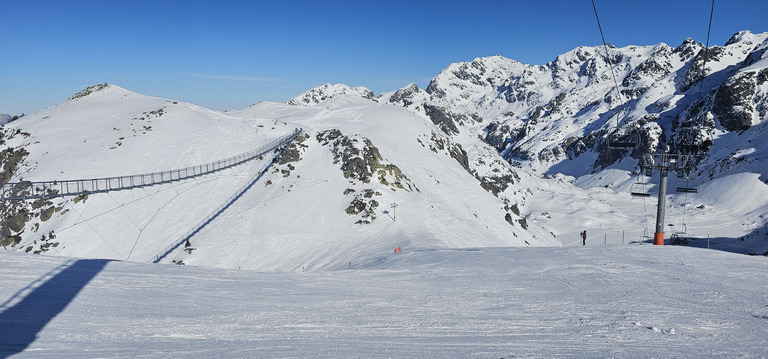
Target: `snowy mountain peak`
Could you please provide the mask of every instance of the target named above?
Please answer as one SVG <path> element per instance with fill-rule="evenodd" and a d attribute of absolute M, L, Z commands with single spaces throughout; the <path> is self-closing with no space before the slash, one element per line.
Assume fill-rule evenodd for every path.
<path fill-rule="evenodd" d="M 469 112 L 474 107 L 491 105 L 499 95 L 497 89 L 506 84 L 510 78 L 522 75 L 532 65 L 526 65 L 517 61 L 496 55 L 494 56 L 477 58 L 470 62 L 461 62 L 452 64 L 431 80 L 426 90 L 431 97 L 431 101 L 440 106 L 452 106 L 454 112 L 463 113 Z"/>
<path fill-rule="evenodd" d="M 72 96 L 67 100 L 74 100 L 88 96 L 95 93 L 107 90 L 111 88 L 119 88 L 119 87 L 106 83 L 100 84 L 88 87 Z"/>
<path fill-rule="evenodd" d="M 555 61 L 549 64 L 555 64 L 559 67 L 570 67 L 577 66 L 585 62 L 589 59 L 594 57 L 596 53 L 602 50 L 601 48 L 597 47 L 590 47 L 580 46 L 556 57 Z"/>
<path fill-rule="evenodd" d="M 424 102 L 429 98 L 429 94 L 421 89 L 415 84 L 412 83 L 392 93 L 382 94 L 380 97 L 384 99 L 389 103 L 400 106 L 407 107 L 416 102 Z"/>
<path fill-rule="evenodd" d="M 373 92 L 364 87 L 352 87 L 342 84 L 326 84 L 310 90 L 289 100 L 288 105 L 313 106 L 330 99 L 341 96 L 356 96 L 371 100 L 374 100 L 375 96 Z"/>
<path fill-rule="evenodd" d="M 516 73 L 522 72 L 527 66 L 515 60 L 510 59 L 497 55 L 488 57 L 479 57 L 470 62 L 462 62 L 451 64 L 433 79 L 429 84 L 425 91 L 435 97 L 443 97 L 449 99 L 455 96 L 461 97 L 472 96 L 476 91 L 469 90 L 489 86 L 501 86 L 509 76 Z M 465 93 L 462 95 L 450 90 L 452 87 Z"/>
<path fill-rule="evenodd" d="M 752 32 L 748 30 L 744 30 L 736 33 L 726 42 L 725 46 L 727 46 L 740 42 L 745 41 L 749 41 L 750 43 L 755 39 L 760 37 L 760 35 L 753 34 Z"/>

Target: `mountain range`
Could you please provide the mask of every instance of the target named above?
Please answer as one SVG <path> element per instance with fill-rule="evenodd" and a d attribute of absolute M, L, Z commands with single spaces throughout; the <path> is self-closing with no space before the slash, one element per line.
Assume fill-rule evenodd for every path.
<path fill-rule="evenodd" d="M 213 162 L 246 152 L 298 128 L 302 131 L 279 157 L 264 157 L 208 175 L 147 187 L 72 197 L 0 202 L 2 243 L 8 248 L 26 252 L 147 262 L 197 228 L 187 247 L 179 247 L 162 262 L 214 267 L 282 271 L 333 269 L 370 265 L 403 251 L 452 248 L 580 245 L 579 232 L 588 230 L 590 243 L 646 243 L 651 235 L 655 201 L 631 199 L 630 191 L 652 195 L 659 177 L 642 169 L 644 155 L 659 152 L 688 138 L 713 141 L 688 175 L 672 178 L 667 205 L 669 232 L 689 244 L 758 255 L 768 251 L 768 171 L 765 136 L 768 108 L 768 33 L 737 32 L 725 45 L 707 48 L 689 39 L 677 46 L 578 47 L 543 65 L 524 64 L 497 55 L 449 65 L 423 89 L 413 84 L 378 96 L 366 88 L 331 83 L 307 91 L 284 104 L 263 102 L 240 110 L 220 112 L 187 103 L 141 95 L 107 83 L 87 88 L 66 101 L 2 126 L 0 134 L 2 183 L 91 179 L 160 172 Z M 258 181 L 209 224 L 205 220 L 255 177 Z M 634 145 L 618 148 L 611 143 L 629 138 Z M 696 188 L 696 193 L 674 193 L 675 187 Z"/>

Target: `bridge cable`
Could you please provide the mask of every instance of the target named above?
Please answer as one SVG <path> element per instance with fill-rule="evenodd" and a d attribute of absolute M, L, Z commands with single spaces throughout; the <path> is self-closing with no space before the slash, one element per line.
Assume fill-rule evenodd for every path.
<path fill-rule="evenodd" d="M 138 242 L 138 238 L 140 237 L 143 232 L 144 228 L 139 227 L 139 226 L 125 210 L 124 207 L 125 202 L 127 202 L 127 199 L 125 200 L 123 204 L 118 203 L 114 198 L 110 192 L 106 192 L 115 204 L 117 204 L 120 209 L 122 212 L 131 222 L 139 231 L 136 242 Z M 134 248 L 135 248 L 135 243 L 134 245 L 126 258 L 126 260 L 129 258 L 132 253 Z M 126 196 L 126 198 L 130 197 Z M 146 229 L 146 224 L 145 227 Z"/>
<path fill-rule="evenodd" d="M 241 166 L 234 166 L 234 167 L 221 171 L 221 175 L 217 172 L 216 174 L 217 182 L 224 178 L 230 179 L 234 178 L 238 181 L 234 184 L 240 189 L 235 192 L 235 195 L 240 192 L 245 184 L 242 182 L 247 182 L 251 181 L 262 171 L 262 167 L 253 166 L 245 172 L 236 173 L 235 168 Z M 186 249 L 176 252 L 172 259 L 173 264 L 180 259 Z M 224 171 L 230 171 L 232 175 L 224 176 Z M 188 256 L 191 255 L 191 251 L 190 251 L 186 257 L 190 257 Z M 233 198 L 231 196 L 230 199 L 224 202 L 225 203 Z M 190 235 L 187 240 L 191 239 Z"/>
<path fill-rule="evenodd" d="M 100 236 L 103 241 L 118 255 L 121 259 L 126 260 L 107 240 L 96 229 L 91 225 L 89 221 L 85 219 L 83 215 L 74 207 L 76 206 L 71 206 L 72 209 L 79 215 L 82 220 L 84 221 L 79 223 L 86 223 L 96 234 Z"/>
<path fill-rule="evenodd" d="M 134 243 L 126 259 L 130 259 L 130 258 L 138 243 L 142 234 L 143 234 L 143 230 L 147 228 L 149 225 L 164 207 L 165 207 L 178 197 L 179 195 L 177 194 L 162 206 L 158 207 L 155 203 L 155 205 L 157 208 L 155 212 L 151 218 L 149 219 L 141 230 Z M 154 204 L 154 199 L 153 201 L 149 195 L 148 197 Z"/>
<path fill-rule="evenodd" d="M 149 198 L 150 200 L 156 208 L 156 209 L 160 209 L 160 208 L 148 192 L 147 193 L 146 187 L 141 187 L 144 192 L 145 196 L 145 198 Z M 159 193 L 161 191 L 156 191 L 155 194 Z"/>

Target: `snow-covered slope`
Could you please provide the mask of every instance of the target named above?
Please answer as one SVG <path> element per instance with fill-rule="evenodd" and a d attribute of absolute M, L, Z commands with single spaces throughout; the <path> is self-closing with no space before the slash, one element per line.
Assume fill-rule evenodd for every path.
<path fill-rule="evenodd" d="M 291 269 L 346 265 L 375 260 L 397 248 L 552 245 L 560 244 L 551 234 L 539 227 L 529 228 L 517 211 L 516 204 L 483 189 L 479 180 L 464 168 L 465 154 L 432 124 L 402 108 L 377 103 L 357 96 L 342 95 L 331 98 L 314 107 L 264 103 L 239 111 L 229 112 L 246 118 L 264 117 L 299 125 L 306 131 L 302 142 L 293 148 L 266 180 L 270 185 L 249 195 L 241 214 L 230 222 L 221 221 L 210 230 L 213 238 L 232 232 L 232 248 L 243 246 L 254 249 L 246 252 L 259 258 L 254 262 L 277 262 L 293 256 Z M 204 258 L 195 259 L 194 252 L 184 263 L 222 265 L 224 261 L 215 264 Z M 517 185 L 519 202 L 527 198 L 522 185 Z M 252 218 L 253 222 L 243 223 L 239 218 Z M 218 250 L 212 242 L 206 250 Z M 262 239 L 253 241 L 254 233 Z M 240 227 L 233 233 L 230 227 Z M 247 203 L 260 203 L 253 207 Z"/>
<path fill-rule="evenodd" d="M 518 183 L 506 185 L 504 193 L 484 187 L 486 181 L 468 169 L 467 152 L 453 142 L 432 123 L 398 106 L 377 103 L 354 93 L 335 92 L 317 105 L 299 106 L 266 102 L 243 110 L 220 113 L 189 104 L 139 95 L 112 85 L 98 85 L 74 96 L 68 101 L 26 117 L 3 128 L 9 136 L 5 145 L 20 156 L 10 182 L 93 178 L 137 174 L 181 168 L 226 158 L 250 150 L 297 127 L 305 130 L 260 182 L 191 239 L 192 249 L 180 248 L 164 261 L 207 266 L 269 270 L 294 270 L 341 267 L 374 261 L 398 248 L 456 248 L 497 246 L 560 245 L 548 229 L 528 225 L 519 210 L 535 184 L 533 178 L 515 178 Z M 242 188 L 271 159 L 263 158 L 219 173 L 183 182 L 75 198 L 2 203 L 4 215 L 4 242 L 19 251 L 151 262 L 165 247 L 179 240 Z M 494 150 L 486 146 L 501 170 L 515 174 Z"/>
<path fill-rule="evenodd" d="M 326 84 L 321 86 L 311 89 L 304 93 L 299 95 L 288 101 L 288 105 L 298 105 L 309 106 L 316 105 L 326 100 L 342 95 L 354 95 L 373 100 L 375 96 L 373 92 L 366 88 L 362 87 L 352 87 L 342 84 Z"/>
<path fill-rule="evenodd" d="M 768 240 L 759 229 L 768 223 L 768 204 L 761 195 L 768 187 L 767 147 L 764 139 L 768 114 L 768 33 L 758 34 L 745 31 L 736 34 L 723 46 L 715 46 L 705 51 L 704 46 L 689 39 L 674 49 L 668 45 L 609 47 L 607 57 L 604 47 L 578 47 L 543 65 L 528 65 L 498 56 L 482 57 L 469 62 L 452 64 L 432 80 L 425 91 L 412 84 L 392 93 L 381 94 L 379 101 L 402 106 L 435 123 L 451 138 L 465 148 L 482 147 L 477 139 L 495 148 L 520 173 L 530 172 L 540 177 L 555 178 L 576 186 L 565 188 L 555 182 L 543 187 L 558 189 L 547 197 L 538 196 L 522 211 L 529 221 L 546 222 L 565 244 L 578 233 L 577 229 L 601 223 L 597 230 L 615 235 L 630 231 L 649 232 L 648 225 L 638 225 L 632 221 L 648 222 L 649 203 L 643 203 L 644 211 L 631 210 L 627 194 L 635 187 L 651 194 L 659 178 L 641 176 L 638 166 L 644 153 L 654 153 L 694 135 L 712 139 L 714 144 L 701 158 L 688 178 L 672 177 L 668 195 L 677 208 L 667 214 L 677 226 L 668 232 L 700 236 L 750 237 L 756 251 L 763 253 L 768 247 Z M 637 148 L 613 149 L 608 146 L 609 140 L 627 133 L 640 140 Z M 710 200 L 715 197 L 750 203 L 748 211 L 731 211 L 727 205 Z M 609 189 L 595 208 L 583 194 Z M 691 188 L 701 186 L 699 194 L 673 194 L 676 187 Z M 742 187 L 730 185 L 736 178 L 755 195 L 743 194 Z M 750 223 L 737 231 L 731 231 L 733 222 Z M 550 219 L 552 212 L 561 212 L 564 218 L 557 220 Z M 708 216 L 709 220 L 689 226 L 700 216 Z M 711 233 L 716 227 L 722 231 L 717 234 Z M 562 201 L 574 202 L 559 206 Z M 610 64 L 614 67 L 615 83 Z"/>
<path fill-rule="evenodd" d="M 16 179 L 38 180 L 47 179 L 71 179 L 115 176 L 158 171 L 184 167 L 221 159 L 248 151 L 274 136 L 288 132 L 291 128 L 283 124 L 247 122 L 240 118 L 213 111 L 191 104 L 137 94 L 113 85 L 104 84 L 90 88 L 87 95 L 80 93 L 62 103 L 27 116 L 5 127 L 8 131 L 18 128 L 32 135 L 28 138 L 8 141 L 9 146 L 20 142 L 29 153 L 28 166 L 15 174 Z"/>
<path fill-rule="evenodd" d="M 722 47 L 710 47 L 705 70 L 703 46 L 689 39 L 675 49 L 665 44 L 608 49 L 621 94 L 617 94 L 604 48 L 579 47 L 544 65 L 528 65 L 496 55 L 450 65 L 423 90 L 412 84 L 397 91 L 374 96 L 367 88 L 328 84 L 312 89 L 285 104 L 261 103 L 242 110 L 219 112 L 171 100 L 148 97 L 107 84 L 90 87 L 67 101 L 2 126 L 2 182 L 95 178 L 170 170 L 223 159 L 247 151 L 298 128 L 304 130 L 260 181 L 191 239 L 191 248 L 175 250 L 165 261 L 206 266 L 282 271 L 345 267 L 375 262 L 398 249 L 574 245 L 581 231 L 588 230 L 591 242 L 616 243 L 643 242 L 653 233 L 654 199 L 631 200 L 628 192 L 654 193 L 656 180 L 635 175 L 641 154 L 658 150 L 695 131 L 715 140 L 689 179 L 671 178 L 666 224 L 670 235 L 689 237 L 694 244 L 759 255 L 768 251 L 768 177 L 765 136 L 768 108 L 768 34 L 740 32 Z M 247 184 L 272 160 L 266 157 L 213 175 L 152 187 L 73 198 L 1 203 L 3 243 L 18 251 L 141 261 L 156 260 L 159 252 L 193 230 Z M 607 140 L 632 128 L 643 144 L 632 150 L 610 149 Z M 673 194 L 675 187 L 698 187 L 698 193 Z"/>
<path fill-rule="evenodd" d="M 45 109 L 4 126 L 4 173 L 11 182 L 28 181 L 82 179 L 128 175 L 170 170 L 220 160 L 248 151 L 291 130 L 287 125 L 269 120 L 250 121 L 205 109 L 194 105 L 136 94 L 113 85 L 93 86 L 56 106 Z M 164 248 L 196 225 L 237 190 L 259 164 L 253 162 L 244 167 L 184 182 L 73 198 L 29 201 L 10 201 L 0 203 L 2 211 L 2 234 L 4 243 L 18 250 L 37 253 L 49 251 L 63 255 L 145 261 L 152 259 Z"/>
<path fill-rule="evenodd" d="M 0 270 L 3 274 L 0 293 L 0 356 L 26 357 L 130 357 L 407 358 L 455 357 L 459 358 L 564 357 L 615 358 L 682 357 L 763 357 L 768 343 L 768 304 L 766 297 L 768 262 L 763 258 L 690 248 L 641 246 L 598 246 L 559 248 L 501 248 L 406 251 L 353 270 L 305 273 L 267 273 L 44 256 L 34 256 L 0 251 Z"/>

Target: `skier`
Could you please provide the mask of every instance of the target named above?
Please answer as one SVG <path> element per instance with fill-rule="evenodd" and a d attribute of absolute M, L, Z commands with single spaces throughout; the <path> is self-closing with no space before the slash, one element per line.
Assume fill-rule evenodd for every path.
<path fill-rule="evenodd" d="M 584 246 L 586 245 L 586 241 L 587 235 L 586 230 L 585 230 L 581 232 L 580 235 L 582 239 L 582 245 Z"/>

